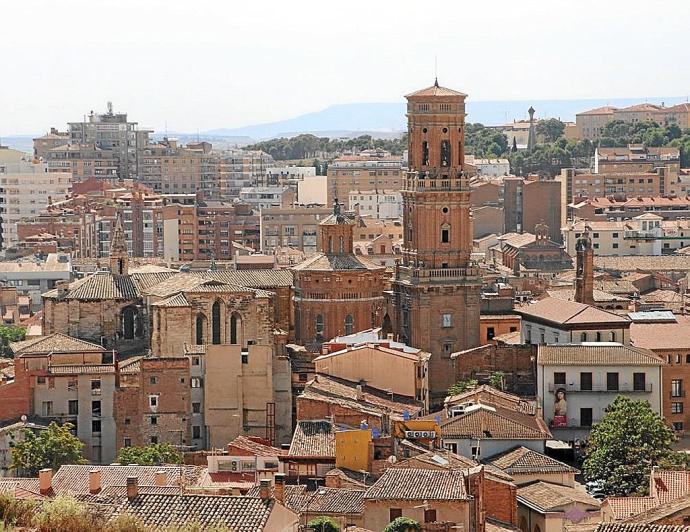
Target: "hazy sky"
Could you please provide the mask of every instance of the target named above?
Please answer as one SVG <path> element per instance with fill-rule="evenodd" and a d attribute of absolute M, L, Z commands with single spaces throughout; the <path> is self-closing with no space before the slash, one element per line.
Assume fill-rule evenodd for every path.
<path fill-rule="evenodd" d="M 690 92 L 690 48 L 687 31 L 690 3 L 686 0 L 527 0 L 369 1 L 193 0 L 0 0 L 0 134 L 37 133 L 79 118 L 90 110 L 103 111 L 108 100 L 143 126 L 187 132 L 279 120 L 324 108 L 334 103 L 400 101 L 405 93 L 433 83 L 435 55 L 441 84 L 462 90 L 475 100 L 609 97 L 684 96 Z"/>

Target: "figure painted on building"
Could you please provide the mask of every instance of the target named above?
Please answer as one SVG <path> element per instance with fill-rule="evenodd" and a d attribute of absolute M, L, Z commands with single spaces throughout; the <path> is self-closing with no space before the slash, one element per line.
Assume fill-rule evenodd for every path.
<path fill-rule="evenodd" d="M 553 427 L 562 427 L 567 426 L 567 405 L 566 392 L 564 388 L 558 388 L 555 393 L 556 399 L 554 403 Z"/>

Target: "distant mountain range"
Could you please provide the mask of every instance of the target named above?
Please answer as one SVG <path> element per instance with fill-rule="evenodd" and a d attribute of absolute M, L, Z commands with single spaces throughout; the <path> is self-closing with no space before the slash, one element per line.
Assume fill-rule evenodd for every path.
<path fill-rule="evenodd" d="M 168 136 L 175 136 L 182 142 L 206 140 L 218 146 L 241 145 L 277 137 L 289 137 L 305 133 L 331 137 L 351 137 L 363 134 L 387 138 L 397 136 L 406 129 L 406 104 L 402 103 L 360 103 L 332 105 L 323 110 L 300 115 L 291 119 L 236 128 L 222 128 L 210 130 L 198 134 L 190 133 L 169 133 Z M 576 113 L 606 105 L 623 107 L 646 101 L 650 103 L 673 105 L 686 101 L 684 97 L 656 97 L 646 98 L 577 99 L 573 100 L 467 101 L 468 122 L 498 125 L 527 118 L 527 108 L 534 106 L 537 118 L 558 118 L 564 121 L 574 121 Z M 32 137 L 37 135 L 8 136 L 0 138 L 0 143 L 27 152 L 32 151 Z M 157 138 L 163 136 L 158 132 Z"/>

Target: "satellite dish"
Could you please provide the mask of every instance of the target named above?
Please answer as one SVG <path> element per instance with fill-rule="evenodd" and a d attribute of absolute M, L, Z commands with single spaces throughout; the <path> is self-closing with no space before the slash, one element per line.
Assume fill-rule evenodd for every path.
<path fill-rule="evenodd" d="M 28 419 L 26 415 L 25 414 L 20 417 L 22 418 L 20 418 L 23 423 L 26 423 L 27 419 Z"/>
<path fill-rule="evenodd" d="M 397 457 L 394 455 L 392 455 L 388 457 L 387 461 L 392 464 L 395 464 L 397 461 Z"/>

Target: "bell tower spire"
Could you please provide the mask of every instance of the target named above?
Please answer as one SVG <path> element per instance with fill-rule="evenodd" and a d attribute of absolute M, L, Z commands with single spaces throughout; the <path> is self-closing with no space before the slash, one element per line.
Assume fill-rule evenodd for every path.
<path fill-rule="evenodd" d="M 126 241 L 121 212 L 117 212 L 115 224 L 112 232 L 109 257 L 110 263 L 110 270 L 113 275 L 128 275 L 128 268 L 129 256 Z"/>

